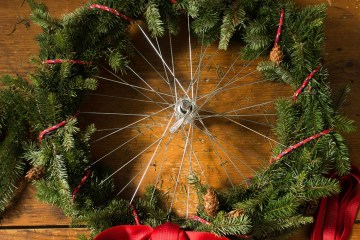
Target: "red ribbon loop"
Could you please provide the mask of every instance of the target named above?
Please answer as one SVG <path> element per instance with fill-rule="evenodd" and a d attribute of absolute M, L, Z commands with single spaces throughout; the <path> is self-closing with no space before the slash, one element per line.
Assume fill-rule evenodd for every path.
<path fill-rule="evenodd" d="M 220 237 L 210 233 L 202 232 L 198 232 L 186 231 L 182 229 L 177 225 L 173 223 L 167 222 L 153 229 L 149 226 L 141 225 L 123 225 L 110 228 L 102 232 L 96 236 L 94 240 L 206 240 L 230 240 L 225 237 Z"/>
<path fill-rule="evenodd" d="M 342 187 L 342 193 L 329 198 L 324 198 L 321 200 L 314 227 L 311 238 L 311 240 L 348 240 L 350 236 L 353 224 L 356 217 L 360 202 L 360 193 L 359 189 L 360 181 L 360 171 L 357 167 L 353 166 L 350 174 L 339 179 Z"/>

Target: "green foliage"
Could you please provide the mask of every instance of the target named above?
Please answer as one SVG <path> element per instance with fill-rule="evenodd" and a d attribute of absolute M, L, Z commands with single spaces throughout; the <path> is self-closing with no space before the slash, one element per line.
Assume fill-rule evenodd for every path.
<path fill-rule="evenodd" d="M 147 7 L 145 14 L 146 19 L 148 24 L 148 27 L 151 32 L 153 37 L 156 37 L 161 36 L 164 34 L 164 30 L 163 23 L 161 19 L 160 13 L 157 7 L 154 3 L 150 2 Z"/>
<path fill-rule="evenodd" d="M 133 224 L 133 218 L 127 201 L 120 199 L 118 200 L 114 199 L 106 206 L 102 208 L 97 208 L 90 210 L 92 211 L 80 212 L 74 220 L 74 224 L 86 223 L 88 227 L 94 231 L 93 233 L 96 234 L 103 230 L 104 230 L 113 226 L 124 224 L 129 224 L 129 220 L 131 219 L 131 224 Z"/>
<path fill-rule="evenodd" d="M 127 59 L 121 53 L 117 51 L 112 51 L 109 55 L 109 66 L 116 72 L 120 71 L 119 70 L 123 72 L 124 71 L 126 66 L 128 63 Z"/>
<path fill-rule="evenodd" d="M 17 181 L 20 179 L 24 172 L 26 164 L 21 157 L 23 153 L 22 145 L 28 136 L 27 123 L 31 117 L 27 114 L 28 110 L 28 105 L 27 103 L 33 100 L 32 92 L 32 88 L 24 79 L 7 76 L 5 76 L 1 79 L 2 83 L 2 88 L 0 92 L 0 173 L 1 171 L 0 180 L 0 213 L 4 210 L 8 204 L 17 188 Z"/>
<path fill-rule="evenodd" d="M 226 50 L 230 41 L 230 40 L 233 35 L 235 31 L 237 26 L 241 25 L 243 26 L 244 25 L 245 17 L 245 12 L 243 8 L 234 3 L 234 6 L 231 7 L 225 11 L 223 19 L 223 22 L 221 26 L 220 34 L 219 49 L 221 49 Z"/>
<path fill-rule="evenodd" d="M 305 183 L 306 194 L 306 198 L 310 200 L 313 199 L 320 199 L 320 198 L 325 196 L 327 197 L 337 193 L 340 192 L 339 184 L 337 180 L 333 179 L 326 178 L 321 176 L 317 176 L 310 180 L 307 180 Z"/>
<path fill-rule="evenodd" d="M 208 225 L 204 224 L 205 225 L 201 225 L 195 230 L 202 231 L 211 232 L 215 234 L 220 236 L 227 235 L 242 235 L 249 234 L 251 230 L 252 227 L 250 218 L 246 215 L 242 215 L 236 218 L 231 217 L 225 214 L 227 213 L 224 212 L 219 212 L 216 217 L 217 218 L 213 219 L 212 223 Z"/>
<path fill-rule="evenodd" d="M 133 224 L 134 220 L 126 200 L 114 198 L 114 185 L 112 181 L 102 182 L 108 176 L 105 171 L 95 164 L 91 175 L 73 203 L 72 194 L 91 164 L 90 138 L 96 127 L 92 124 L 84 130 L 80 129 L 76 119 L 69 119 L 77 111 L 86 92 L 96 89 L 98 82 L 91 77 L 99 70 L 93 64 L 79 65 L 67 62 L 57 65 L 42 65 L 41 61 L 49 59 L 77 59 L 94 63 L 105 60 L 116 71 L 124 72 L 129 61 L 131 52 L 128 30 L 131 23 L 106 11 L 87 9 L 90 3 L 58 19 L 51 17 L 45 5 L 27 0 L 33 11 L 31 19 L 42 28 L 43 32 L 37 36 L 40 48 L 39 58 L 33 59 L 38 69 L 28 77 L 31 84 L 22 79 L 5 76 L 2 80 L 3 87 L 0 92 L 0 181 L 0 212 L 5 208 L 16 189 L 16 183 L 23 174 L 26 164 L 46 168 L 45 178 L 32 182 L 37 188 L 37 197 L 45 202 L 61 207 L 67 215 L 72 217 L 75 225 L 88 225 L 95 233 L 118 224 Z M 220 211 L 214 219 L 206 216 L 200 206 L 198 214 L 213 223 L 205 225 L 193 221 L 181 219 L 165 210 L 161 199 L 165 196 L 153 188 L 148 188 L 144 197 L 134 202 L 143 223 L 153 226 L 161 224 L 170 216 L 172 221 L 189 228 L 224 235 L 250 234 L 256 239 L 267 239 L 289 230 L 313 222 L 312 218 L 304 215 L 302 210 L 307 203 L 339 192 L 339 182 L 325 176 L 334 170 L 340 175 L 346 175 L 350 169 L 349 152 L 341 133 L 355 131 L 354 122 L 340 113 L 340 108 L 343 104 L 350 89 L 346 88 L 335 95 L 335 100 L 331 101 L 331 92 L 327 82 L 327 70 L 322 66 L 295 102 L 289 99 L 279 99 L 276 104 L 278 119 L 274 131 L 280 143 L 289 146 L 326 129 L 333 129 L 332 133 L 298 148 L 274 164 L 257 172 L 248 187 L 238 186 L 219 193 Z M 280 66 L 265 60 L 259 63 L 257 69 L 269 80 L 289 85 L 297 90 L 308 74 L 319 65 L 323 53 L 325 4 L 299 8 L 290 1 L 256 0 L 178 0 L 175 5 L 168 1 L 153 0 L 127 1 L 99 0 L 98 3 L 111 7 L 136 20 L 144 18 L 153 37 L 160 37 L 168 31 L 172 34 L 179 33 L 181 16 L 190 17 L 192 32 L 206 44 L 219 40 L 219 49 L 227 49 L 232 39 L 243 41 L 244 45 L 240 53 L 247 60 L 268 54 L 274 42 L 280 10 L 283 6 L 286 14 L 280 44 L 285 56 Z M 51 134 L 46 135 L 41 143 L 37 142 L 38 132 L 67 119 L 66 125 Z M 195 175 L 188 179 L 198 193 L 200 205 L 206 188 Z M 231 217 L 226 213 L 234 209 L 244 212 L 237 218 Z M 279 154 L 286 147 L 279 145 L 273 149 L 273 154 Z"/>
<path fill-rule="evenodd" d="M 256 239 L 271 239 L 271 236 L 278 236 L 278 234 L 287 230 L 297 228 L 302 226 L 313 222 L 313 218 L 300 215 L 296 215 L 289 218 L 283 219 L 280 218 L 276 220 L 268 221 L 260 223 L 257 224 L 259 224 L 257 228 L 252 232 L 252 236 Z"/>

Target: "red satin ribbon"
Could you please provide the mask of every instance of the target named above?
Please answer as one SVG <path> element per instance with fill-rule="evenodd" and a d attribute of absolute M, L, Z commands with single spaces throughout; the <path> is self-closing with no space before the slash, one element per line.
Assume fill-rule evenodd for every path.
<path fill-rule="evenodd" d="M 360 193 L 359 189 L 360 181 L 360 171 L 357 167 L 353 166 L 350 174 L 340 178 L 342 189 L 341 194 L 328 198 L 323 198 L 320 204 L 311 238 L 311 240 L 348 240 L 350 236 L 353 224 L 356 217 L 360 202 Z"/>
<path fill-rule="evenodd" d="M 220 237 L 210 233 L 200 232 L 186 231 L 182 229 L 177 225 L 173 223 L 167 222 L 153 229 L 149 226 L 141 225 L 123 225 L 110 228 L 102 232 L 96 236 L 94 240 L 230 240 L 225 237 Z"/>

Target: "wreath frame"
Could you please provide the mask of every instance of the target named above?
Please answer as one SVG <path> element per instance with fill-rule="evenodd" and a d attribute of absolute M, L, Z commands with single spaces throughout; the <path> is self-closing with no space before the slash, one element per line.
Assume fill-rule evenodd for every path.
<path fill-rule="evenodd" d="M 92 176 L 83 186 L 74 203 L 71 195 L 83 177 L 85 170 L 82 166 L 91 164 L 89 139 L 95 128 L 91 125 L 85 131 L 80 131 L 76 119 L 71 119 L 50 137 L 39 143 L 37 134 L 47 128 L 73 116 L 87 91 L 96 89 L 97 81 L 88 77 L 98 70 L 92 65 L 81 65 L 65 62 L 49 66 L 42 62 L 51 59 L 80 59 L 86 62 L 96 62 L 100 59 L 107 59 L 114 70 L 121 71 L 128 62 L 128 28 L 130 23 L 122 17 L 115 17 L 110 12 L 89 10 L 91 2 L 60 19 L 51 18 L 45 5 L 27 0 L 33 11 L 31 17 L 34 22 L 42 27 L 43 33 L 37 36 L 40 47 L 39 57 L 32 60 L 37 66 L 37 70 L 29 76 L 31 84 L 24 79 L 5 76 L 2 83 L 7 87 L 1 90 L 0 98 L 2 115 L 0 120 L 2 139 L 0 148 L 1 166 L 10 166 L 4 172 L 3 182 L 7 183 L 5 188 L 0 189 L 4 196 L 2 200 L 4 207 L 11 198 L 16 181 L 23 175 L 26 163 L 46 169 L 45 177 L 32 181 L 38 190 L 39 199 L 62 208 L 67 216 L 71 216 L 76 224 L 85 224 L 97 232 L 118 224 L 130 224 L 134 222 L 128 203 L 122 199 L 110 199 L 113 183 L 99 185 L 106 176 L 100 169 L 93 169 Z M 281 100 L 277 103 L 278 119 L 276 130 L 278 140 L 290 146 L 325 129 L 334 129 L 331 133 L 305 145 L 256 174 L 248 187 L 240 186 L 218 194 L 220 209 L 215 218 L 207 216 L 200 208 L 198 215 L 213 224 L 207 225 L 189 220 L 184 220 L 172 215 L 171 220 L 186 228 L 211 232 L 221 235 L 250 235 L 254 238 L 268 238 L 314 221 L 305 213 L 309 206 L 321 198 L 340 192 L 338 181 L 328 176 L 335 171 L 339 176 L 347 174 L 350 170 L 349 152 L 340 133 L 354 131 L 353 121 L 341 115 L 340 108 L 348 90 L 347 88 L 332 101 L 325 67 L 322 67 L 309 84 L 316 91 L 316 95 L 300 96 L 297 101 Z M 321 64 L 323 52 L 325 5 L 310 6 L 300 10 L 292 1 L 275 2 L 271 0 L 219 1 L 203 0 L 161 1 L 157 0 L 127 1 L 99 0 L 98 4 L 110 7 L 134 19 L 145 19 L 149 29 L 154 36 L 161 36 L 167 27 L 174 35 L 178 30 L 178 21 L 180 14 L 189 14 L 193 19 L 193 31 L 198 34 L 200 29 L 206 29 L 206 38 L 209 43 L 219 39 L 219 47 L 225 49 L 232 37 L 241 38 L 245 45 L 241 52 L 243 58 L 251 58 L 262 52 L 273 40 L 281 8 L 285 10 L 285 25 L 280 42 L 285 57 L 280 65 L 267 61 L 260 62 L 257 69 L 268 79 L 290 85 L 294 90 L 298 88 L 309 73 Z M 156 227 L 169 217 L 159 205 L 161 194 L 157 193 L 158 198 L 152 201 L 147 194 L 135 203 L 143 223 Z M 217 17 L 211 24 L 205 21 L 208 11 L 215 10 Z M 239 211 L 239 216 L 235 218 L 227 214 L 234 209 Z M 277 145 L 273 151 L 274 157 L 284 150 Z M 204 187 L 194 178 L 194 184 L 203 192 Z M 113 46 L 110 51 L 104 46 L 105 41 Z M 245 20 L 234 23 L 234 18 Z"/>

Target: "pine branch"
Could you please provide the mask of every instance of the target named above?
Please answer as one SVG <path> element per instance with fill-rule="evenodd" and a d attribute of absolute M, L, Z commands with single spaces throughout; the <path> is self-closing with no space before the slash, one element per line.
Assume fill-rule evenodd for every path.
<path fill-rule="evenodd" d="M 314 177 L 306 181 L 306 197 L 309 199 L 318 199 L 323 197 L 327 197 L 331 196 L 340 192 L 339 182 L 337 180 L 318 176 L 319 177 Z"/>
<path fill-rule="evenodd" d="M 147 24 L 152 36 L 154 37 L 158 37 L 163 35 L 164 33 L 163 21 L 161 20 L 161 16 L 157 5 L 152 2 L 150 2 L 147 7 L 145 14 L 146 20 L 147 20 Z"/>
<path fill-rule="evenodd" d="M 207 225 L 200 225 L 197 230 L 200 231 L 211 232 L 219 236 L 234 235 L 243 235 L 248 234 L 251 230 L 251 222 L 250 218 L 246 215 L 242 215 L 236 218 L 231 217 L 227 216 L 224 212 L 219 212 L 216 217 L 212 222 L 211 224 Z"/>

